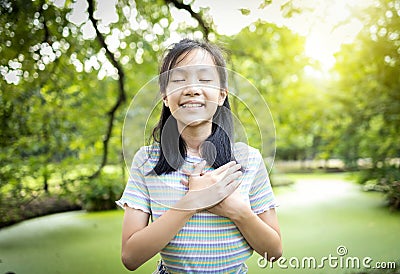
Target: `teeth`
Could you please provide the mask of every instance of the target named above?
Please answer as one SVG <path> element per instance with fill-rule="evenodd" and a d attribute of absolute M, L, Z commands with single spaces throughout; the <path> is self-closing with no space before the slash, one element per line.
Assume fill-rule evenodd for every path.
<path fill-rule="evenodd" d="M 201 104 L 185 104 L 180 107 L 185 108 L 189 108 L 196 107 L 200 107 L 203 105 Z"/>

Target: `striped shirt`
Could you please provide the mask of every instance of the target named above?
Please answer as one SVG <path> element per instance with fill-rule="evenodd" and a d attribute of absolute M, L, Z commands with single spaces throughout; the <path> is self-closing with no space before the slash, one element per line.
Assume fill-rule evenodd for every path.
<path fill-rule="evenodd" d="M 247 259 L 251 256 L 253 251 L 232 221 L 228 218 L 216 215 L 204 210 L 193 215 L 185 225 L 160 253 L 164 263 L 170 273 L 237 273 Z M 202 158 L 188 155 L 181 169 L 168 174 L 157 175 L 152 171 L 158 161 L 159 149 L 155 146 L 147 146 L 141 148 L 134 157 L 128 182 L 121 198 L 117 204 L 124 208 L 125 205 L 132 208 L 141 210 L 151 215 L 151 220 L 154 221 L 182 198 L 189 189 L 180 182 L 182 178 L 188 179 L 186 175 L 181 170 L 192 171 L 195 164 L 200 162 Z M 234 153 L 236 160 L 241 164 L 244 171 L 239 180 L 242 180 L 238 189 L 245 201 L 249 203 L 253 212 L 259 214 L 276 206 L 274 195 L 270 183 L 267 171 L 259 151 L 243 143 L 235 143 Z M 211 166 L 206 166 L 205 170 L 213 170 Z"/>

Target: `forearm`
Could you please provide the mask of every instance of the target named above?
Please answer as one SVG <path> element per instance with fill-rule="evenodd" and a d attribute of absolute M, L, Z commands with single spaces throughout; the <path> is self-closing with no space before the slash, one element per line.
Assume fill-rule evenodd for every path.
<path fill-rule="evenodd" d="M 226 176 L 210 186 L 196 190 L 190 190 L 174 205 L 174 209 L 170 209 L 166 212 L 154 222 L 148 225 L 148 215 L 147 221 L 142 218 L 138 218 L 141 222 L 135 222 L 135 217 L 131 218 L 128 215 L 124 220 L 124 227 L 127 232 L 123 233 L 122 258 L 124 264 L 129 270 L 134 270 L 151 258 L 166 246 L 195 213 L 199 210 L 212 206 L 220 202 L 237 188 L 240 182 L 230 183 L 235 179 L 242 174 L 239 172 L 231 173 L 240 168 L 240 164 L 232 166 L 233 162 L 223 166 L 231 172 L 224 173 Z M 209 180 L 210 174 L 204 176 L 205 181 Z M 222 171 L 221 166 L 217 171 Z"/>
<path fill-rule="evenodd" d="M 133 270 L 137 269 L 140 266 L 155 255 L 168 244 L 179 231 L 186 223 L 194 213 L 193 211 L 182 211 L 170 209 L 160 217 L 158 219 L 141 230 L 131 235 L 127 241 L 123 243 L 122 254 L 122 259 L 124 264 L 128 269 Z"/>
<path fill-rule="evenodd" d="M 279 233 L 266 223 L 258 216 L 249 208 L 235 215 L 236 216 L 232 219 L 235 224 L 251 247 L 259 254 L 264 257 L 266 254 L 269 260 L 273 257 L 276 259 L 282 255 L 282 248 L 281 239 Z"/>

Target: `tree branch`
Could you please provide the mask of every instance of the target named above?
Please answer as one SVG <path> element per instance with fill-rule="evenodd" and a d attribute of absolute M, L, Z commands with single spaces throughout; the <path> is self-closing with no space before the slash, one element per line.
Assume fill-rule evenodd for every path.
<path fill-rule="evenodd" d="M 126 96 L 124 82 L 125 75 L 124 71 L 122 67 L 114 55 L 109 49 L 106 43 L 103 35 L 98 29 L 98 21 L 93 17 L 94 11 L 94 5 L 93 0 L 87 0 L 88 6 L 89 20 L 91 21 L 96 32 L 96 37 L 101 46 L 106 50 L 106 55 L 108 59 L 111 63 L 116 69 L 119 77 L 118 82 L 118 97 L 115 103 L 112 107 L 107 113 L 108 117 L 108 123 L 105 135 L 103 141 L 103 155 L 101 163 L 99 167 L 89 178 L 90 179 L 96 178 L 100 173 L 102 169 L 107 163 L 109 141 L 111 136 L 114 123 L 115 117 L 116 112 L 121 105 L 125 102 Z"/>
<path fill-rule="evenodd" d="M 173 4 L 176 8 L 188 11 L 193 18 L 197 20 L 202 29 L 203 34 L 204 34 L 206 40 L 208 39 L 208 35 L 210 32 L 210 27 L 208 24 L 202 17 L 199 13 L 195 13 L 190 5 L 185 4 L 181 2 L 178 1 L 180 0 L 164 0 L 166 4 Z"/>

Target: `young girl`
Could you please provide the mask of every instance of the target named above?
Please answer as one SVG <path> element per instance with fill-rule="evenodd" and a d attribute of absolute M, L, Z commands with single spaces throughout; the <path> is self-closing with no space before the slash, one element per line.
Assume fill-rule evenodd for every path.
<path fill-rule="evenodd" d="M 279 227 L 275 211 L 275 201 L 264 163 L 259 151 L 242 143 L 233 143 L 233 121 L 228 99 L 227 74 L 225 62 L 221 51 L 215 46 L 208 43 L 184 39 L 172 47 L 164 58 L 160 71 L 159 81 L 163 104 L 160 120 L 153 132 L 153 145 L 140 148 L 134 157 L 129 180 L 121 199 L 117 203 L 125 209 L 122 236 L 122 262 L 130 270 L 135 270 L 159 252 L 162 258 L 154 273 L 247 273 L 245 261 L 252 255 L 253 250 L 270 260 L 281 257 L 282 249 Z"/>

